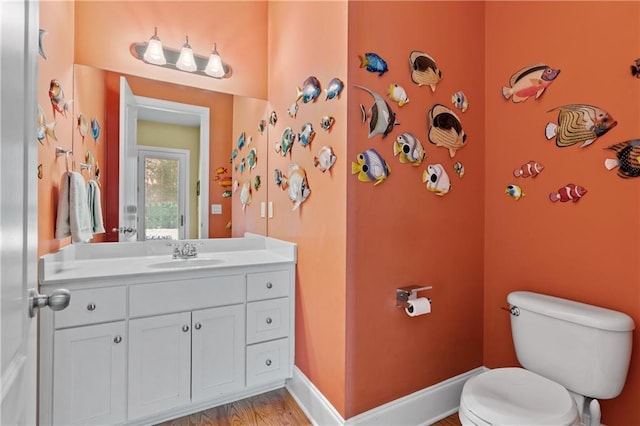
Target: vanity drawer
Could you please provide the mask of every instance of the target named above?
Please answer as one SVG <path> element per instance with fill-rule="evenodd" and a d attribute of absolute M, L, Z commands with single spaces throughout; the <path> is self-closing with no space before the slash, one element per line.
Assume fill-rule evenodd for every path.
<path fill-rule="evenodd" d="M 281 298 L 255 302 L 247 303 L 247 344 L 249 344 L 286 337 L 288 337 L 290 328 L 289 315 L 289 298 Z"/>
<path fill-rule="evenodd" d="M 157 283 L 131 285 L 129 291 L 129 317 L 136 317 L 156 315 L 161 315 L 174 312 L 180 312 L 241 303 L 245 302 L 245 275 L 231 275 L 227 276 L 180 280 Z"/>
<path fill-rule="evenodd" d="M 247 346 L 247 363 L 246 378 L 248 387 L 280 379 L 284 380 L 290 376 L 290 355 L 289 338 L 283 338 L 278 340 Z"/>
<path fill-rule="evenodd" d="M 124 319 L 126 315 L 126 287 L 121 286 L 117 287 L 112 287 L 72 291 L 69 306 L 65 309 L 54 313 L 55 328 L 62 328 L 92 324 Z"/>
<path fill-rule="evenodd" d="M 261 273 L 253 273 L 247 275 L 247 300 L 250 301 L 274 298 L 285 297 L 289 295 L 290 284 L 289 271 L 286 270 Z"/>

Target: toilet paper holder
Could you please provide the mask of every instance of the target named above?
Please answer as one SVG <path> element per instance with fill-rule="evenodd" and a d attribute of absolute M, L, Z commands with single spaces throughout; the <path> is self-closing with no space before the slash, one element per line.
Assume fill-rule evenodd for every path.
<path fill-rule="evenodd" d="M 415 285 L 398 288 L 396 288 L 396 307 L 403 308 L 408 307 L 408 301 L 411 300 L 417 299 L 417 293 L 421 291 L 430 290 L 432 289 L 432 286 L 420 286 Z M 432 300 L 428 297 L 429 301 Z"/>

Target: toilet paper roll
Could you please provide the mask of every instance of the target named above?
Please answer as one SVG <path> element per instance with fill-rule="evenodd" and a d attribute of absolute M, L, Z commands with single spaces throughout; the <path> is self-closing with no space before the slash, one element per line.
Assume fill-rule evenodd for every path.
<path fill-rule="evenodd" d="M 427 314 L 431 312 L 431 303 L 429 299 L 425 297 L 417 298 L 408 301 L 409 306 L 405 310 L 407 314 L 412 317 Z"/>

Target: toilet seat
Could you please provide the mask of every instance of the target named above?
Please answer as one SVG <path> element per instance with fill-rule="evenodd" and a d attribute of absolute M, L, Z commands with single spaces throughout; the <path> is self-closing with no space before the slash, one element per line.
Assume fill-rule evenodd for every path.
<path fill-rule="evenodd" d="M 461 397 L 460 412 L 469 420 L 478 425 L 563 425 L 567 426 L 577 424 L 578 418 L 578 413 L 574 399 L 564 387 L 542 376 L 521 368 L 498 368 L 478 375 L 470 379 L 465 383 Z"/>

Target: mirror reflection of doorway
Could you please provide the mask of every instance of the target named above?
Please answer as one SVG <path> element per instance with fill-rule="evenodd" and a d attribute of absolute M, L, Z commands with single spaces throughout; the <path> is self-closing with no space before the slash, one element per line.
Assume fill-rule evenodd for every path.
<path fill-rule="evenodd" d="M 138 152 L 138 214 L 137 233 L 140 239 L 150 240 L 157 239 L 177 240 L 187 237 L 186 232 L 189 228 L 189 178 L 189 150 L 149 147 L 139 147 Z"/>

